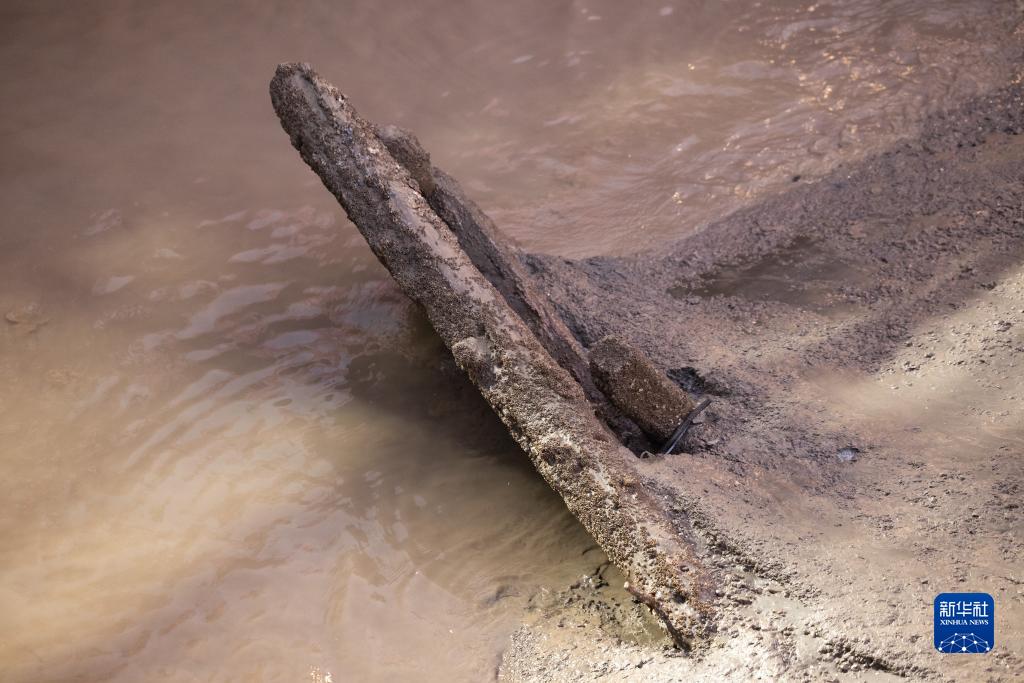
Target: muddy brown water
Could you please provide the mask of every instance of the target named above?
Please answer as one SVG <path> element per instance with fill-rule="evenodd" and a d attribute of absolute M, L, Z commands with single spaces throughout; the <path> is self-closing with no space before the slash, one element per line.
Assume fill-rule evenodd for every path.
<path fill-rule="evenodd" d="M 5 3 L 0 10 L 0 145 L 0 311 L 5 317 L 0 334 L 0 671 L 4 680 L 471 680 L 491 677 L 509 632 L 518 626 L 530 597 L 558 588 L 601 563 L 591 541 L 534 472 L 325 191 L 292 151 L 270 108 L 266 85 L 277 61 L 305 59 L 345 90 L 369 119 L 409 126 L 511 236 L 532 250 L 575 256 L 636 251 L 685 234 L 737 206 L 909 134 L 929 108 L 1004 83 L 1013 68 L 986 49 L 986 31 L 1016 18 L 1013 2 L 659 2 L 251 3 L 237 5 L 155 2 Z M 773 274 L 737 271 L 736 281 L 762 283 Z"/>

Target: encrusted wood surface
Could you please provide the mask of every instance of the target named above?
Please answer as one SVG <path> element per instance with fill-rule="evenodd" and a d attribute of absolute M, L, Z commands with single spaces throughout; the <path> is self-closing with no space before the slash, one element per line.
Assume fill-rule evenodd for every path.
<path fill-rule="evenodd" d="M 581 387 L 600 418 L 630 447 L 638 452 L 652 447 L 635 421 L 619 407 L 596 385 L 588 359 L 588 355 L 559 316 L 551 303 L 535 285 L 521 262 L 519 250 L 501 238 L 498 229 L 487 214 L 467 196 L 456 179 L 431 163 L 430 157 L 413 133 L 395 126 L 378 128 L 378 135 L 398 162 L 409 171 L 429 204 L 455 235 L 462 249 L 480 272 L 498 291 L 557 363 L 571 374 Z"/>
<path fill-rule="evenodd" d="M 476 266 L 450 228 L 425 199 L 419 183 L 391 154 L 372 125 L 362 119 L 343 95 L 304 64 L 280 64 L 270 86 L 273 105 L 294 146 L 335 197 L 406 294 L 422 306 L 438 334 L 541 473 L 612 560 L 627 575 L 633 592 L 647 596 L 679 645 L 699 644 L 708 633 L 712 615 L 712 572 L 699 561 L 698 544 L 690 528 L 680 528 L 678 510 L 671 523 L 664 501 L 649 491 L 635 458 L 596 416 L 581 385 L 554 358 L 504 297 Z"/>

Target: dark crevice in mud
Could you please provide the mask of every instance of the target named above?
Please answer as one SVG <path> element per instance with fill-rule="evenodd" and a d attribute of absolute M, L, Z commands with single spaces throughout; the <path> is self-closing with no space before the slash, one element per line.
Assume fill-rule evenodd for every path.
<path fill-rule="evenodd" d="M 686 366 L 668 370 L 667 375 L 685 391 L 698 397 L 706 395 L 725 396 L 730 395 L 730 390 L 716 379 L 704 375 L 697 368 L 690 366 Z"/>

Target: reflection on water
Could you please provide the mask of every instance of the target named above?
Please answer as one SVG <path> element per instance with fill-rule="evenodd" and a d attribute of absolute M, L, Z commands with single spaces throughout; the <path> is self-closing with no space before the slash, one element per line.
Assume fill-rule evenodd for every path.
<path fill-rule="evenodd" d="M 304 58 L 341 86 L 371 119 L 410 126 L 511 234 L 530 247 L 574 254 L 632 249 L 689 230 L 755 194 L 906 133 L 930 105 L 1004 81 L 1013 67 L 992 49 L 1015 17 L 1012 3 L 930 2 L 541 2 L 282 3 L 221 4 L 119 1 L 7 3 L 1 10 L 0 153 L 0 454 L 6 475 L 0 483 L 0 667 L 6 680 L 306 680 L 312 670 L 339 680 L 470 680 L 488 677 L 529 596 L 593 568 L 588 539 L 536 475 L 288 143 L 271 110 L 265 87 L 277 61 Z"/>
<path fill-rule="evenodd" d="M 588 539 L 526 462 L 473 388 L 462 378 L 424 322 L 365 251 L 343 242 L 334 215 L 308 207 L 292 211 L 243 211 L 224 220 L 145 224 L 145 219 L 98 232 L 94 222 L 69 233 L 80 269 L 64 287 L 4 294 L 9 310 L 33 309 L 46 321 L 27 334 L 10 322 L 4 331 L 2 436 L 4 447 L 2 581 L 5 627 L 2 667 L 17 674 L 4 680 L 176 680 L 246 678 L 302 681 L 311 667 L 355 677 L 412 676 L 427 661 L 439 679 L 484 676 L 528 597 L 542 585 L 559 586 L 587 567 Z"/>

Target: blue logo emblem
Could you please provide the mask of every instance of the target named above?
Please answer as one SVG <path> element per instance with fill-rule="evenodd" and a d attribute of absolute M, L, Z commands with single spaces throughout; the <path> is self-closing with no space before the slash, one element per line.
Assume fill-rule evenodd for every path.
<path fill-rule="evenodd" d="M 994 601 L 991 595 L 984 593 L 941 593 L 934 599 L 934 646 L 939 652 L 954 654 L 982 654 L 991 651 L 994 646 Z"/>

